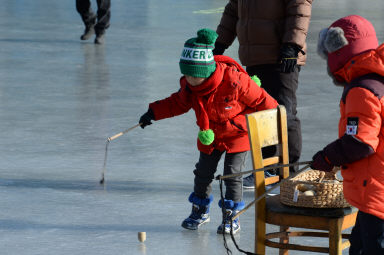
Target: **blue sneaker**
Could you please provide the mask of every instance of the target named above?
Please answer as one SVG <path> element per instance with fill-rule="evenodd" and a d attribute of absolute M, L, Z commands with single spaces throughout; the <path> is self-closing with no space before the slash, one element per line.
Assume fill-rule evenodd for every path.
<path fill-rule="evenodd" d="M 226 218 L 221 225 L 220 224 L 217 230 L 218 235 L 219 234 L 224 234 L 222 233 L 229 234 L 231 233 L 231 217 L 232 217 L 237 213 L 229 209 L 226 210 L 226 214 L 225 216 Z M 233 219 L 232 226 L 233 234 L 237 233 L 240 229 L 240 222 L 238 218 L 237 217 L 234 221 Z"/>
<path fill-rule="evenodd" d="M 254 183 L 254 175 L 252 174 L 248 176 L 244 178 L 243 179 L 243 188 L 246 189 L 253 189 L 255 188 Z M 264 172 L 265 178 L 276 176 L 276 172 L 273 170 L 268 170 Z"/>
<path fill-rule="evenodd" d="M 182 223 L 182 227 L 191 230 L 197 230 L 201 225 L 210 221 L 209 211 L 209 207 L 207 206 L 201 206 L 194 204 L 192 206 L 192 211 L 189 217 L 185 219 Z"/>
<path fill-rule="evenodd" d="M 192 211 L 188 218 L 187 218 L 182 222 L 181 226 L 184 228 L 191 230 L 197 230 L 201 225 L 210 221 L 209 212 L 209 204 L 213 201 L 213 197 L 212 195 L 208 198 L 204 199 L 197 197 L 194 192 L 189 196 L 189 200 L 192 204 Z"/>
<path fill-rule="evenodd" d="M 252 174 L 244 178 L 243 179 L 243 188 L 246 189 L 253 189 L 255 188 L 254 184 L 255 186 L 254 181 L 254 175 Z"/>
<path fill-rule="evenodd" d="M 223 218 L 222 224 L 218 226 L 217 233 L 220 234 L 230 234 L 231 232 L 231 226 L 233 234 L 236 234 L 240 229 L 240 222 L 239 218 L 234 219 L 231 225 L 231 219 L 241 210 L 245 207 L 245 205 L 243 201 L 239 202 L 234 202 L 231 200 L 225 200 L 225 214 Z M 220 208 L 222 208 L 221 200 L 220 199 L 219 204 Z"/>

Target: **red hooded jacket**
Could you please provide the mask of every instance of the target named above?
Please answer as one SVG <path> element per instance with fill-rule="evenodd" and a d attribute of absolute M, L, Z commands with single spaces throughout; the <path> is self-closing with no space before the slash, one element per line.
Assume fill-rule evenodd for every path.
<path fill-rule="evenodd" d="M 202 131 L 208 128 L 214 130 L 215 138 L 212 144 L 208 145 L 203 145 L 197 138 L 197 146 L 200 151 L 209 154 L 215 149 L 230 153 L 246 151 L 250 149 L 245 115 L 257 111 L 275 108 L 279 104 L 271 96 L 256 84 L 236 61 L 226 56 L 215 56 L 216 66 L 215 72 L 201 85 L 194 87 L 188 84 L 184 76 L 180 80 L 180 89 L 169 97 L 149 104 L 149 108 L 153 111 L 155 120 L 173 117 L 187 112 L 192 108 L 195 112 L 197 120 L 197 124 Z"/>
<path fill-rule="evenodd" d="M 325 147 L 324 151 L 327 157 L 333 165 L 342 165 L 343 187 L 344 195 L 348 202 L 362 211 L 384 219 L 384 103 L 384 45 L 380 45 L 377 49 L 368 51 L 356 56 L 348 61 L 344 67 L 334 73 L 338 80 L 347 82 L 340 103 L 339 139 Z"/>
<path fill-rule="evenodd" d="M 357 15 L 351 15 L 338 20 L 331 25 L 334 29 L 326 31 L 327 35 L 320 45 L 324 45 L 326 49 L 330 49 L 327 56 L 329 70 L 332 74 L 334 79 L 345 85 L 340 104 L 339 138 L 325 147 L 323 151 L 326 157 L 332 165 L 341 166 L 342 170 L 344 195 L 348 202 L 362 211 L 384 219 L 384 92 L 384 45 L 379 46 L 373 25 L 367 20 Z M 328 33 L 334 34 L 328 38 Z"/>

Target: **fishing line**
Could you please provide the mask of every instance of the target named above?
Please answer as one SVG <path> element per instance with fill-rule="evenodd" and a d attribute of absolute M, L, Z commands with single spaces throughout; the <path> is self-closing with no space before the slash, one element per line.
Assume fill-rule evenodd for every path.
<path fill-rule="evenodd" d="M 225 231 L 225 220 L 226 210 L 224 201 L 223 188 L 223 180 L 221 179 L 219 179 L 220 188 L 220 192 L 222 208 L 222 221 L 224 224 L 224 231 L 222 231 L 224 246 L 228 255 L 231 255 L 232 253 L 232 252 L 229 248 L 226 240 Z M 232 230 L 232 225 L 231 227 L 231 232 Z"/>
<path fill-rule="evenodd" d="M 100 184 L 104 184 L 105 177 L 104 179 L 104 177 L 106 169 L 107 156 L 108 152 L 108 146 L 110 142 L 110 141 L 108 138 L 106 144 L 105 148 L 104 163 L 103 162 L 102 176 L 100 182 Z"/>
<path fill-rule="evenodd" d="M 224 231 L 222 231 L 224 246 L 228 255 L 232 255 L 232 251 L 229 249 L 226 238 L 225 229 L 225 220 L 226 210 L 224 201 L 223 188 L 223 179 L 220 178 L 219 180 L 220 188 L 220 193 L 222 204 L 222 216 L 224 227 Z M 234 237 L 233 232 L 233 218 L 231 218 L 231 222 L 230 223 L 231 227 L 230 234 L 232 240 L 236 248 L 241 252 L 248 255 L 259 255 L 257 254 L 242 250 L 238 245 Z"/>

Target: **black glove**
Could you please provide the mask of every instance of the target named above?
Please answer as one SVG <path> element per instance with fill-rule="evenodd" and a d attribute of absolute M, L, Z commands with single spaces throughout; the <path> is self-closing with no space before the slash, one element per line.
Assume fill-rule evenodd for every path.
<path fill-rule="evenodd" d="M 334 166 L 326 158 L 324 151 L 319 151 L 312 157 L 313 161 L 310 166 L 312 169 L 327 172 L 333 171 L 332 170 Z"/>
<path fill-rule="evenodd" d="M 150 125 L 152 124 L 151 120 L 154 120 L 154 116 L 153 111 L 149 108 L 147 112 L 140 117 L 139 123 L 141 123 L 140 127 L 144 129 L 145 126 Z"/>
<path fill-rule="evenodd" d="M 225 45 L 216 41 L 215 46 L 215 48 L 213 50 L 213 55 L 222 55 L 227 48 Z"/>
<path fill-rule="evenodd" d="M 298 45 L 291 43 L 284 43 L 281 48 L 280 50 L 280 54 L 278 63 L 280 64 L 280 72 L 285 73 L 289 73 L 294 71 L 295 67 L 297 64 L 298 53 L 300 52 L 303 54 L 305 54 Z"/>

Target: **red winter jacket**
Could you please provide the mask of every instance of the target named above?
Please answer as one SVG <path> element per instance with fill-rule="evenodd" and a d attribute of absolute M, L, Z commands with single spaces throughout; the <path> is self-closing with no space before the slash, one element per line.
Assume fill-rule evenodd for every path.
<path fill-rule="evenodd" d="M 361 54 L 349 60 L 343 68 L 334 73 L 337 80 L 348 82 L 345 86 L 342 98 L 340 104 L 339 139 L 325 147 L 324 151 L 330 162 L 334 165 L 342 165 L 343 187 L 344 195 L 348 202 L 362 211 L 384 219 L 384 103 L 384 44 L 375 49 Z"/>
<path fill-rule="evenodd" d="M 216 64 L 216 70 L 205 82 L 197 87 L 202 86 L 206 88 L 213 86 L 217 86 L 212 92 L 202 98 L 203 106 L 209 118 L 209 128 L 214 131 L 215 138 L 212 144 L 208 145 L 203 145 L 198 139 L 198 149 L 202 152 L 209 154 L 215 149 L 232 153 L 250 150 L 245 114 L 251 113 L 257 111 L 275 108 L 278 104 L 270 95 L 252 81 L 248 75 L 240 65 L 234 60 L 225 56 L 215 56 Z M 196 87 L 194 88 L 188 84 L 184 76 L 180 80 L 180 88 L 178 92 L 172 94 L 170 97 L 152 103 L 148 106 L 154 112 L 154 119 L 158 120 L 172 117 L 186 113 L 192 108 L 195 112 L 197 119 L 197 123 L 201 128 L 201 111 L 198 104 L 197 95 L 194 91 Z"/>

